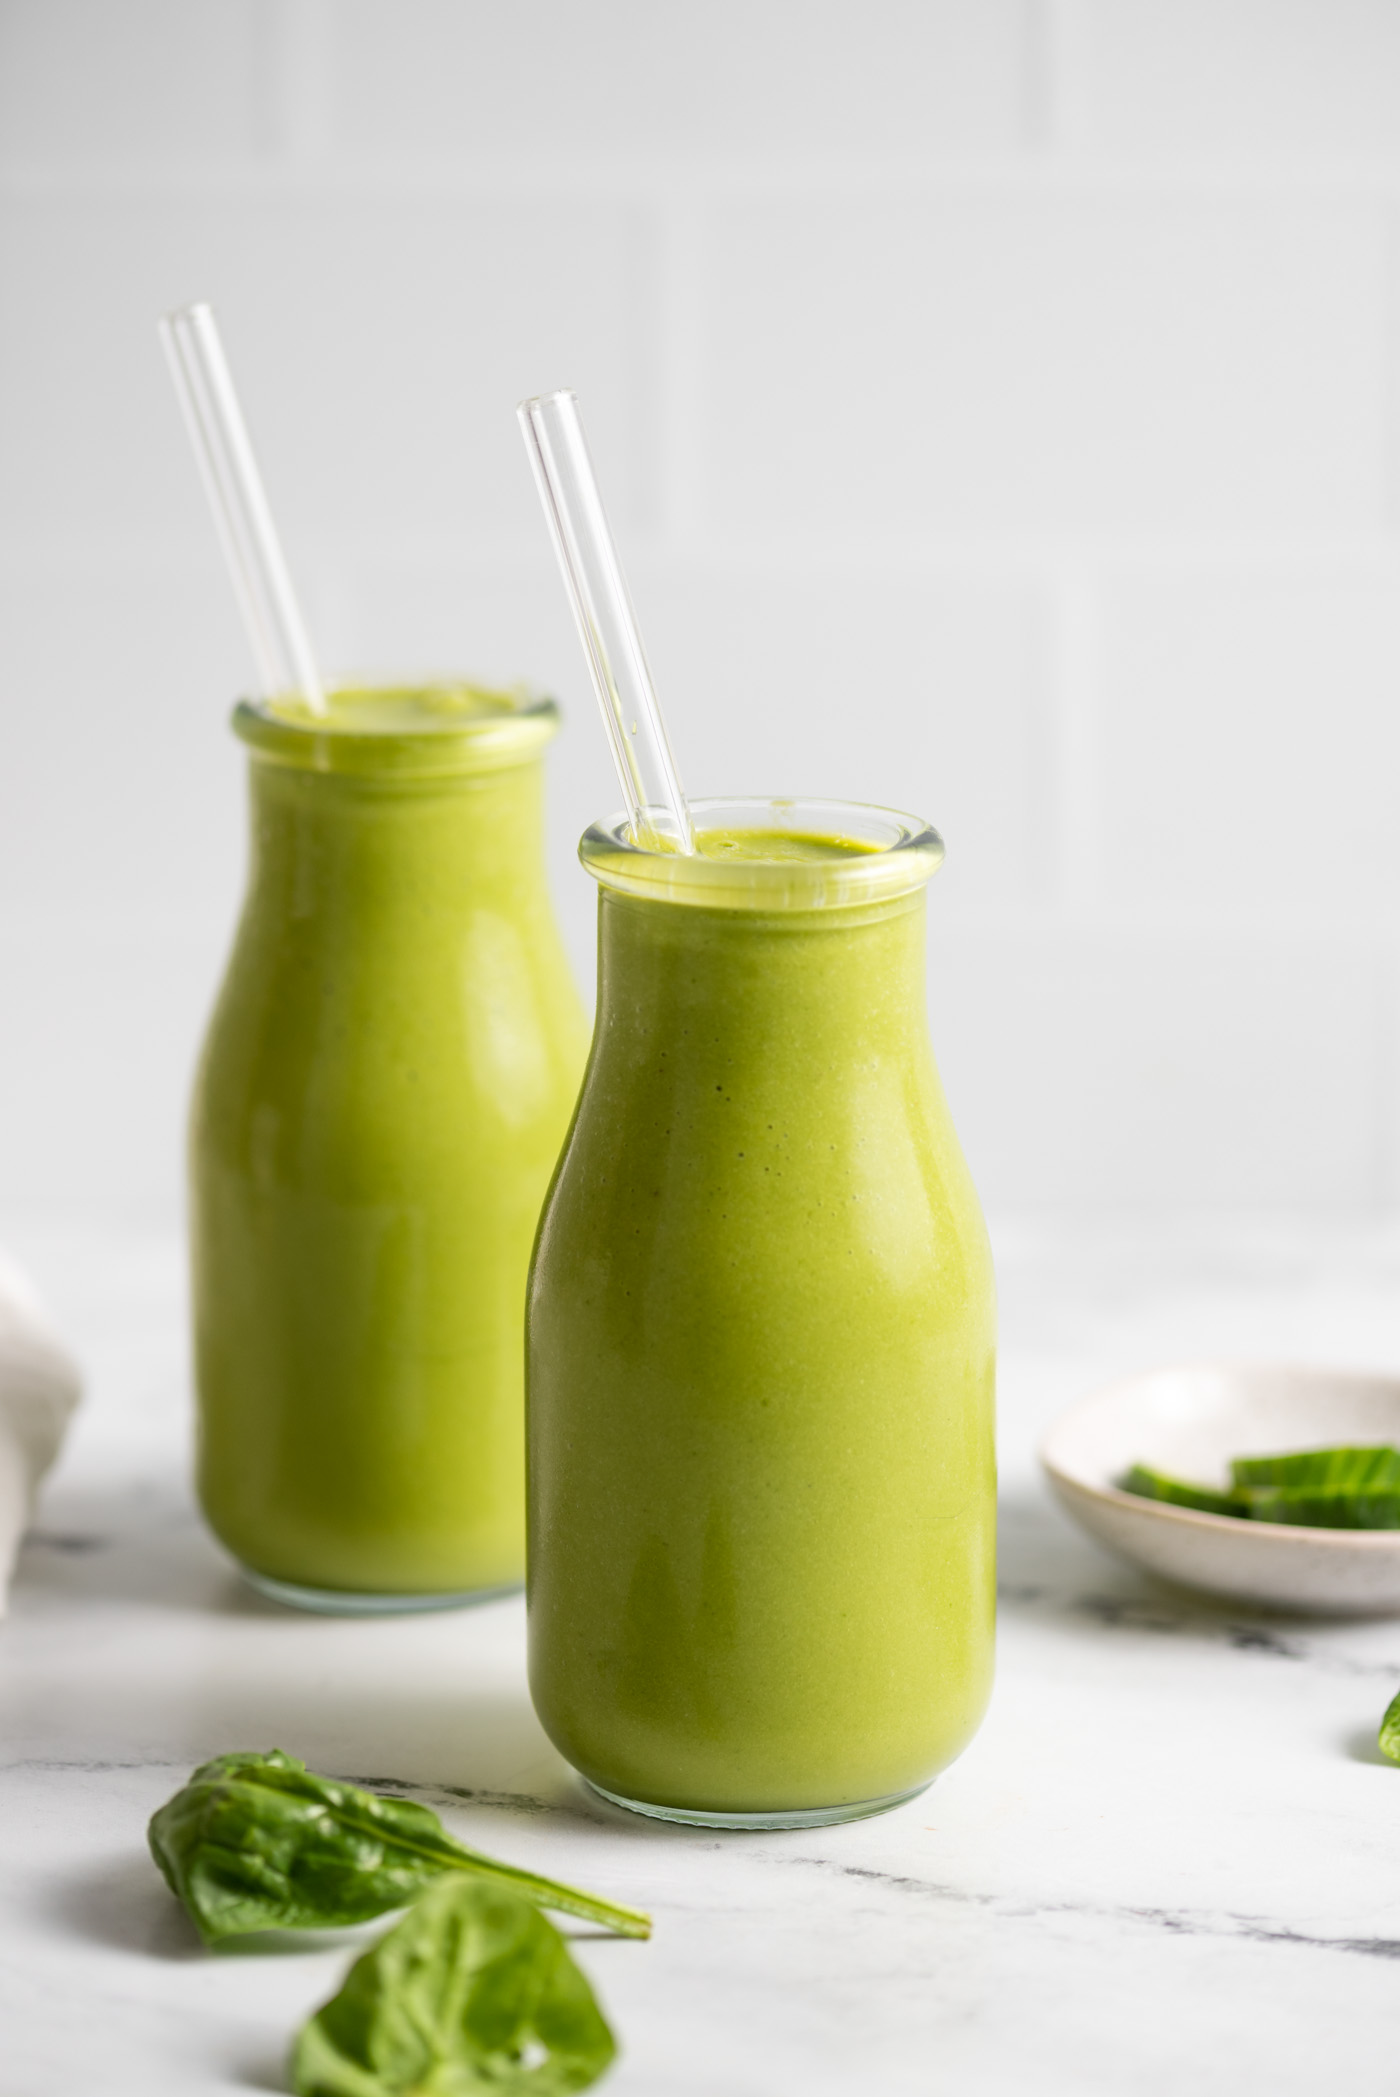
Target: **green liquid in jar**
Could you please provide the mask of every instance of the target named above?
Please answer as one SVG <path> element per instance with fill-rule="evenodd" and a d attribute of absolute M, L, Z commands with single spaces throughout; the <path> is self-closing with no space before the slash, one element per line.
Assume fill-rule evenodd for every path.
<path fill-rule="evenodd" d="M 587 1032 L 548 901 L 543 874 L 540 757 L 557 721 L 549 705 L 451 687 L 335 692 L 326 720 L 296 705 L 240 707 L 234 724 L 251 749 L 252 877 L 234 951 L 200 1063 L 191 1124 L 191 1201 L 200 1499 L 213 1529 L 241 1564 L 268 1581 L 322 1593 L 410 1600 L 509 1586 L 523 1576 L 522 1317 L 529 1252 L 540 1205 L 576 1095 Z"/>
<path fill-rule="evenodd" d="M 697 879 L 672 858 L 594 854 L 600 887 L 599 1016 L 580 1104 L 540 1223 L 528 1312 L 531 1688 L 544 1728 L 574 1766 L 612 1796 L 665 1811 L 764 1816 L 858 1808 L 915 1790 L 958 1753 L 977 1726 L 990 1688 L 994 1608 L 994 1287 L 985 1230 L 931 1058 L 924 1004 L 924 866 L 895 894 L 809 909 L 780 883 L 794 860 L 822 876 L 870 853 L 851 837 L 759 831 L 700 834 L 700 856 L 751 861 L 753 895 L 733 888 L 715 905 L 665 899 L 669 882 Z"/>

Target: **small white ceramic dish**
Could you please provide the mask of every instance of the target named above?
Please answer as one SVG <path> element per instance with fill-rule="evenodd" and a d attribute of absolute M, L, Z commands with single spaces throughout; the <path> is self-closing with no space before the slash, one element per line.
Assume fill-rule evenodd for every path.
<path fill-rule="evenodd" d="M 1164 1369 L 1116 1383 L 1083 1400 L 1062 1414 L 1041 1443 L 1040 1459 L 1059 1501 L 1079 1524 L 1107 1548 L 1174 1583 L 1278 1608 L 1337 1615 L 1400 1615 L 1400 1531 L 1340 1531 L 1237 1520 L 1154 1502 L 1116 1490 L 1114 1480 L 1136 1461 L 1207 1486 L 1226 1486 L 1230 1459 L 1328 1446 L 1400 1444 L 1400 1378 L 1312 1368 L 1208 1364 Z"/>

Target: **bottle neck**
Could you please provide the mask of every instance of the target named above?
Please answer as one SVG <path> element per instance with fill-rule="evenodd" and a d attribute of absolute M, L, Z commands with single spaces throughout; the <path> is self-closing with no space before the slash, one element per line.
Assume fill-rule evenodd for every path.
<path fill-rule="evenodd" d="M 251 890 L 262 903 L 282 906 L 298 917 L 351 913 L 367 908 L 437 913 L 472 900 L 516 910 L 527 897 L 544 895 L 542 766 L 539 756 L 505 769 L 428 779 L 387 778 L 320 772 L 254 759 L 250 766 Z"/>
<path fill-rule="evenodd" d="M 645 1054 L 710 1057 L 717 1043 L 738 1059 L 758 1057 L 775 1066 L 796 1054 L 807 1062 L 815 1053 L 847 1066 L 854 1060 L 928 1054 L 925 941 L 926 897 L 922 887 L 884 903 L 857 908 L 763 914 L 650 902 L 605 888 L 600 891 L 598 1048 L 629 1039 Z"/>

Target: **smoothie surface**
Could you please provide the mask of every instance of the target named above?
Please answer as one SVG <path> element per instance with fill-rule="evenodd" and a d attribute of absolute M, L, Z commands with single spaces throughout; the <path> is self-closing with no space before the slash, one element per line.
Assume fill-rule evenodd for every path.
<path fill-rule="evenodd" d="M 869 855 L 879 849 L 876 845 L 842 836 L 757 829 L 698 828 L 695 833 L 697 849 L 705 858 L 772 863 L 776 862 L 837 860 L 848 857 Z"/>
<path fill-rule="evenodd" d="M 491 691 L 464 680 L 443 680 L 378 688 L 346 683 L 328 690 L 325 711 L 315 712 L 301 695 L 285 694 L 269 700 L 240 701 L 233 718 L 234 731 L 263 758 L 277 764 L 379 781 L 489 772 L 521 764 L 538 755 L 557 730 L 559 712 L 551 699 L 523 687 Z"/>
<path fill-rule="evenodd" d="M 616 816 L 589 826 L 580 844 L 580 859 L 605 889 L 651 902 L 684 903 L 725 910 L 797 912 L 879 903 L 920 889 L 943 858 L 942 842 L 923 820 L 891 810 L 841 802 L 799 801 L 787 797 L 723 799 L 705 797 L 689 803 L 696 850 L 684 853 L 673 839 L 635 841 L 627 817 Z"/>
<path fill-rule="evenodd" d="M 266 711 L 272 718 L 292 726 L 333 733 L 398 735 L 458 729 L 478 722 L 507 718 L 518 711 L 518 695 L 491 691 L 459 682 L 397 687 L 340 686 L 326 692 L 326 712 L 315 712 L 301 695 L 288 695 L 266 702 Z"/>

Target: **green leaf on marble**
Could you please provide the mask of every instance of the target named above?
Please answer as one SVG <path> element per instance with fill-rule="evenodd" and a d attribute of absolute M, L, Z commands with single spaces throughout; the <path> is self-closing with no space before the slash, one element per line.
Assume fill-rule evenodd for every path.
<path fill-rule="evenodd" d="M 560 1935 L 530 1902 L 481 1880 L 441 1882 L 421 1895 L 406 1917 L 353 1966 L 342 1989 L 301 2030 L 292 2053 L 292 2078 L 297 2097 L 486 2097 L 563 2097 L 595 2083 L 615 2058 L 616 2045 L 589 1986 Z"/>
<path fill-rule="evenodd" d="M 359 1924 L 409 1903 L 426 1886 L 448 1875 L 494 1882 L 535 1905 L 569 1913 L 625 1936 L 647 1938 L 651 1927 L 648 1916 L 483 1856 L 452 1839 L 431 1809 L 315 1774 L 280 1750 L 220 1755 L 194 1771 L 188 1783 L 154 1815 L 149 1827 L 150 1850 L 173 1892 L 183 1901 L 207 1945 L 241 1933 L 265 1930 L 325 1929 Z"/>
<path fill-rule="evenodd" d="M 1393 1762 L 1400 1763 L 1400 1692 L 1388 1706 L 1382 1719 L 1378 1737 L 1378 1743 L 1383 1754 Z"/>

